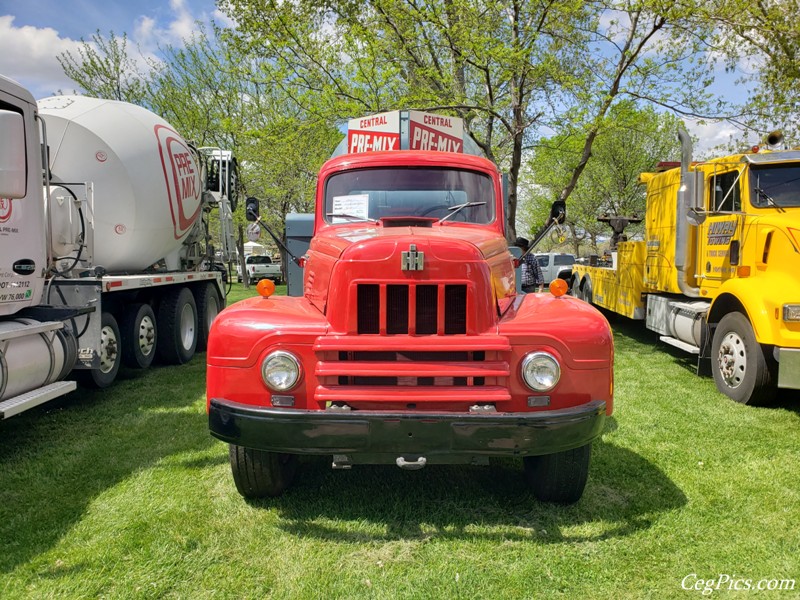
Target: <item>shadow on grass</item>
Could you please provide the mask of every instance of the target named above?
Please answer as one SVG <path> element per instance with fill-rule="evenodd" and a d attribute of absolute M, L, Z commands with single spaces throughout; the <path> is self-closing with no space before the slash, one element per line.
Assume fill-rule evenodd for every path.
<path fill-rule="evenodd" d="M 208 434 L 205 416 L 191 407 L 204 392 L 204 356 L 199 356 L 181 367 L 162 367 L 142 372 L 124 371 L 112 389 L 91 391 L 80 389 L 61 400 L 30 411 L 0 424 L 0 547 L 0 571 L 8 572 L 52 548 L 82 517 L 94 499 L 121 481 L 171 455 L 202 450 L 216 443 Z"/>
<path fill-rule="evenodd" d="M 576 505 L 566 507 L 537 502 L 527 489 L 520 461 L 506 460 L 493 462 L 491 467 L 432 466 L 417 472 L 406 472 L 390 466 L 355 466 L 349 471 L 330 471 L 330 460 L 308 459 L 301 461 L 295 486 L 281 498 L 252 504 L 277 508 L 283 519 L 283 528 L 294 535 L 353 542 L 402 540 L 426 538 L 449 539 L 529 540 L 545 543 L 593 541 L 626 536 L 649 527 L 657 515 L 686 505 L 686 498 L 679 488 L 655 465 L 630 450 L 603 441 L 595 443 L 589 482 L 583 497 Z"/>

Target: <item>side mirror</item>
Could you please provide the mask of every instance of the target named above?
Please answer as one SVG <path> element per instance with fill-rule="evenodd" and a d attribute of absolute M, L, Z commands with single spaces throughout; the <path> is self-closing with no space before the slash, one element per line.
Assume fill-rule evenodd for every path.
<path fill-rule="evenodd" d="M 702 225 L 706 218 L 706 213 L 695 208 L 689 208 L 686 216 L 687 220 L 691 225 L 696 226 Z"/>
<path fill-rule="evenodd" d="M 245 202 L 246 202 L 246 219 L 251 222 L 257 220 L 259 216 L 259 200 L 254 197 L 248 197 Z"/>
<path fill-rule="evenodd" d="M 0 110 L 0 198 L 16 199 L 23 198 L 26 194 L 26 151 L 23 116 L 16 112 L 5 110 Z"/>

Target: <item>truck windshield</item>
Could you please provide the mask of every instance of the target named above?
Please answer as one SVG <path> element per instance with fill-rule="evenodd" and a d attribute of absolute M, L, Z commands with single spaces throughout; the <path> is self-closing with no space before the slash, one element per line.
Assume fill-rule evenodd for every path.
<path fill-rule="evenodd" d="M 751 165 L 750 181 L 752 206 L 760 208 L 771 207 L 779 208 L 800 206 L 800 164 L 795 163 L 791 164 L 761 166 Z"/>
<path fill-rule="evenodd" d="M 440 219 L 447 217 L 447 222 L 463 222 L 485 224 L 492 222 L 495 217 L 495 203 L 493 181 L 487 174 L 452 168 L 407 168 L 391 167 L 345 171 L 331 176 L 325 184 L 325 210 L 326 220 L 331 223 L 356 222 L 360 220 L 376 220 L 386 217 L 401 217 L 416 216 Z"/>

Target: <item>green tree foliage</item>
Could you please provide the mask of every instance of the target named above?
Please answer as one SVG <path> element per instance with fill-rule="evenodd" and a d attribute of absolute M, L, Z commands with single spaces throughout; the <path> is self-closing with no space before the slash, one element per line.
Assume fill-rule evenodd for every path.
<path fill-rule="evenodd" d="M 717 0 L 710 9 L 719 27 L 717 42 L 724 56 L 729 70 L 744 69 L 746 73 L 737 84 L 748 93 L 748 109 L 742 122 L 749 128 L 762 134 L 775 127 L 783 127 L 788 137 L 800 142 L 800 3 L 796 0 Z"/>
<path fill-rule="evenodd" d="M 705 91 L 709 67 L 701 50 L 710 32 L 692 19 L 696 7 L 691 3 L 676 5 L 655 0 L 587 2 L 572 0 L 561 2 L 445 0 L 377 0 L 340 2 L 222 0 L 220 7 L 238 22 L 238 42 L 269 58 L 267 78 L 287 91 L 306 111 L 328 121 L 399 107 L 446 111 L 465 118 L 467 131 L 490 158 L 500 163 L 509 173 L 509 235 L 514 235 L 519 175 L 525 151 L 534 146 L 544 130 L 567 130 L 584 138 L 581 155 L 559 196 L 568 199 L 589 159 L 593 144 L 611 107 L 619 100 L 633 98 L 651 102 L 688 114 L 704 114 L 710 101 Z"/>
<path fill-rule="evenodd" d="M 88 42 L 83 37 L 76 53 L 67 51 L 56 57 L 67 76 L 78 84 L 87 95 L 142 104 L 146 95 L 147 84 L 134 59 L 129 55 L 127 34 L 118 37 L 112 30 L 106 38 L 98 29 Z"/>
<path fill-rule="evenodd" d="M 95 35 L 91 42 L 83 41 L 76 55 L 64 54 L 58 57 L 66 73 L 90 95 L 129 101 L 145 106 L 168 121 L 187 139 L 198 146 L 216 147 L 233 151 L 239 160 L 241 181 L 246 195 L 258 197 L 261 201 L 263 219 L 280 235 L 286 213 L 291 211 L 308 212 L 313 208 L 315 176 L 320 165 L 330 154 L 341 136 L 336 129 L 308 115 L 284 89 L 264 81 L 263 75 L 270 70 L 261 66 L 262 60 L 213 28 L 209 31 L 199 23 L 195 34 L 180 45 L 161 47 L 162 60 L 139 58 L 139 64 L 145 65 L 144 72 L 134 71 L 136 62 L 129 52 L 125 37 Z M 242 226 L 246 222 L 242 205 L 234 214 L 235 223 Z"/>
<path fill-rule="evenodd" d="M 668 113 L 658 113 L 652 107 L 638 108 L 631 102 L 614 105 L 600 127 L 601 132 L 593 146 L 592 158 L 571 196 L 567 214 L 567 243 L 573 253 L 579 254 L 582 248 L 596 253 L 598 236 L 610 236 L 610 230 L 606 224 L 597 221 L 598 216 L 645 216 L 645 189 L 637 182 L 640 173 L 654 170 L 659 162 L 679 160 L 681 150 L 676 134 L 681 121 Z M 523 212 L 527 223 L 542 223 L 547 216 L 551 202 L 559 195 L 574 172 L 574 166 L 580 159 L 585 138 L 568 134 L 558 134 L 541 143 L 526 166 L 525 175 L 537 185 L 526 188 L 530 201 Z M 549 250 L 559 244 L 549 237 L 542 242 L 542 248 Z M 625 232 L 630 237 L 641 231 L 642 226 L 631 225 Z"/>

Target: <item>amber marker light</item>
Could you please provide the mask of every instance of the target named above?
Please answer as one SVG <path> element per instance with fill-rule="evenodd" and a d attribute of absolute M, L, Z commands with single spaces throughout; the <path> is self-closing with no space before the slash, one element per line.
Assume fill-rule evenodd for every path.
<path fill-rule="evenodd" d="M 275 290 L 275 286 L 274 282 L 268 279 L 263 279 L 256 284 L 256 289 L 259 295 L 265 298 L 267 298 L 274 294 Z"/>
<path fill-rule="evenodd" d="M 550 283 L 549 290 L 553 296 L 558 297 L 565 295 L 568 291 L 569 284 L 563 279 L 555 279 Z"/>

